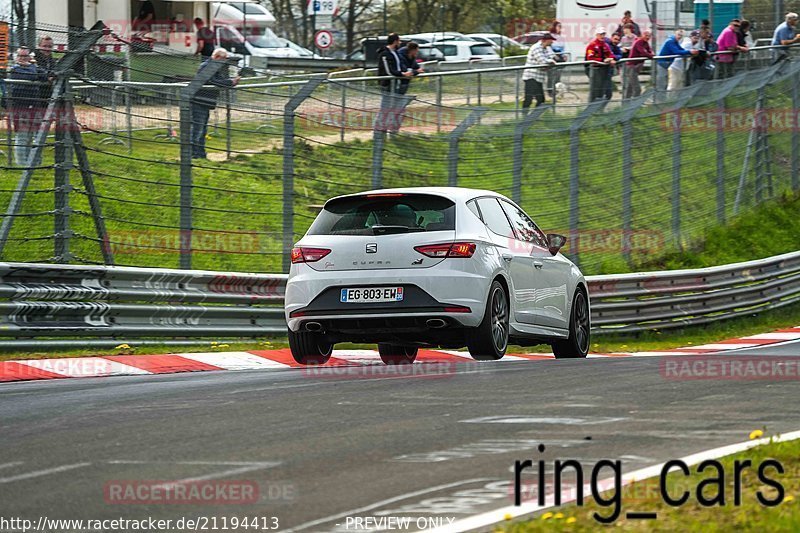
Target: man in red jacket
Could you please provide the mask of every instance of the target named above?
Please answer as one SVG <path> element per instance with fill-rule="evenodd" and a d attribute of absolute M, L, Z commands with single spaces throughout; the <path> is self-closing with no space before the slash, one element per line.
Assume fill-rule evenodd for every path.
<path fill-rule="evenodd" d="M 650 59 L 655 55 L 650 45 L 651 31 L 645 30 L 640 37 L 635 40 L 630 50 L 629 57 L 631 60 L 624 63 L 623 72 L 623 99 L 636 98 L 641 95 L 641 86 L 639 76 L 645 61 L 633 61 L 634 58 L 646 58 Z"/>
<path fill-rule="evenodd" d="M 585 57 L 586 61 L 592 62 L 589 67 L 590 87 L 589 101 L 591 102 L 604 97 L 606 82 L 608 75 L 608 69 L 615 65 L 616 61 L 613 53 L 605 40 L 606 31 L 604 27 L 598 26 L 595 32 L 595 39 L 590 42 L 586 48 Z"/>

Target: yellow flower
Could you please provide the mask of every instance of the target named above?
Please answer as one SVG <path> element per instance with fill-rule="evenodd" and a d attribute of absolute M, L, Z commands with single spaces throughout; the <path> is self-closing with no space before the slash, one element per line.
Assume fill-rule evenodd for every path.
<path fill-rule="evenodd" d="M 117 350 L 127 349 L 130 349 L 130 346 L 127 344 L 121 344 L 117 346 L 114 348 Z"/>
<path fill-rule="evenodd" d="M 560 519 L 564 518 L 564 517 L 563 513 L 559 512 L 555 514 L 553 518 L 556 519 Z"/>
<path fill-rule="evenodd" d="M 750 440 L 761 438 L 764 434 L 762 430 L 753 430 L 749 435 Z"/>
<path fill-rule="evenodd" d="M 570 517 L 566 519 L 566 523 L 569 524 L 575 523 L 576 522 L 576 518 L 574 517 Z"/>
<path fill-rule="evenodd" d="M 504 520 L 512 520 L 513 517 L 512 516 L 510 513 L 506 513 L 504 516 Z"/>
<path fill-rule="evenodd" d="M 551 512 L 546 512 L 548 513 L 544 513 L 541 517 L 542 520 L 547 520 L 553 517 L 555 515 Z"/>
<path fill-rule="evenodd" d="M 792 501 L 795 499 L 793 495 L 788 495 L 784 498 L 784 502 L 787 503 Z"/>

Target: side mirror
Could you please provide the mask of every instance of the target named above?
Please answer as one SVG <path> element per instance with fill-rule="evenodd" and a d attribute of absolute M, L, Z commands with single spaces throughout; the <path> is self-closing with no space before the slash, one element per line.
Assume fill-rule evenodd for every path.
<path fill-rule="evenodd" d="M 550 253 L 554 256 L 558 253 L 561 248 L 566 244 L 567 240 L 565 236 L 558 234 L 547 234 L 547 242 Z"/>

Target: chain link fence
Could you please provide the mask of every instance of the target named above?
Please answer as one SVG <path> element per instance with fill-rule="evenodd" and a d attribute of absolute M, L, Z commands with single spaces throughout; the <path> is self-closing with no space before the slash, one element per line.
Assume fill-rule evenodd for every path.
<path fill-rule="evenodd" d="M 695 245 L 709 229 L 762 202 L 799 189 L 797 108 L 800 64 L 791 60 L 770 67 L 770 53 L 741 60 L 738 74 L 729 79 L 706 81 L 669 93 L 649 91 L 637 99 L 586 102 L 588 83 L 581 64 L 563 66 L 554 100 L 527 113 L 520 106 L 522 69 L 510 66 L 430 73 L 413 80 L 407 96 L 386 96 L 370 72 L 344 72 L 327 76 L 249 77 L 233 88 L 220 88 L 205 137 L 206 158 L 192 158 L 192 100 L 202 88 L 197 59 L 144 52 L 161 59 L 147 63 L 123 40 L 99 28 L 75 34 L 62 30 L 71 45 L 57 54 L 58 67 L 40 81 L 5 80 L 6 87 L 25 86 L 28 115 L 13 112 L 19 102 L 8 101 L 0 132 L 1 256 L 4 261 L 75 263 L 262 272 L 286 272 L 291 244 L 301 237 L 326 199 L 333 196 L 381 187 L 452 185 L 497 190 L 518 202 L 544 230 L 570 236 L 565 252 L 589 274 L 629 271 L 655 256 Z M 133 72 L 152 78 L 133 82 Z M 220 62 L 221 72 L 238 70 Z"/>

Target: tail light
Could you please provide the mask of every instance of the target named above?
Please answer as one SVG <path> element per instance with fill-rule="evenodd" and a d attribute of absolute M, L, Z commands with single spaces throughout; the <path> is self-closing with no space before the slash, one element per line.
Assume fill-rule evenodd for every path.
<path fill-rule="evenodd" d="M 471 242 L 456 242 L 449 243 L 426 245 L 416 246 L 414 249 L 418 252 L 429 257 L 440 258 L 468 258 L 472 257 L 476 249 L 476 244 Z"/>
<path fill-rule="evenodd" d="M 330 249 L 322 248 L 300 247 L 294 247 L 291 251 L 291 261 L 293 264 L 302 263 L 309 263 L 318 261 L 328 255 L 331 251 Z"/>

